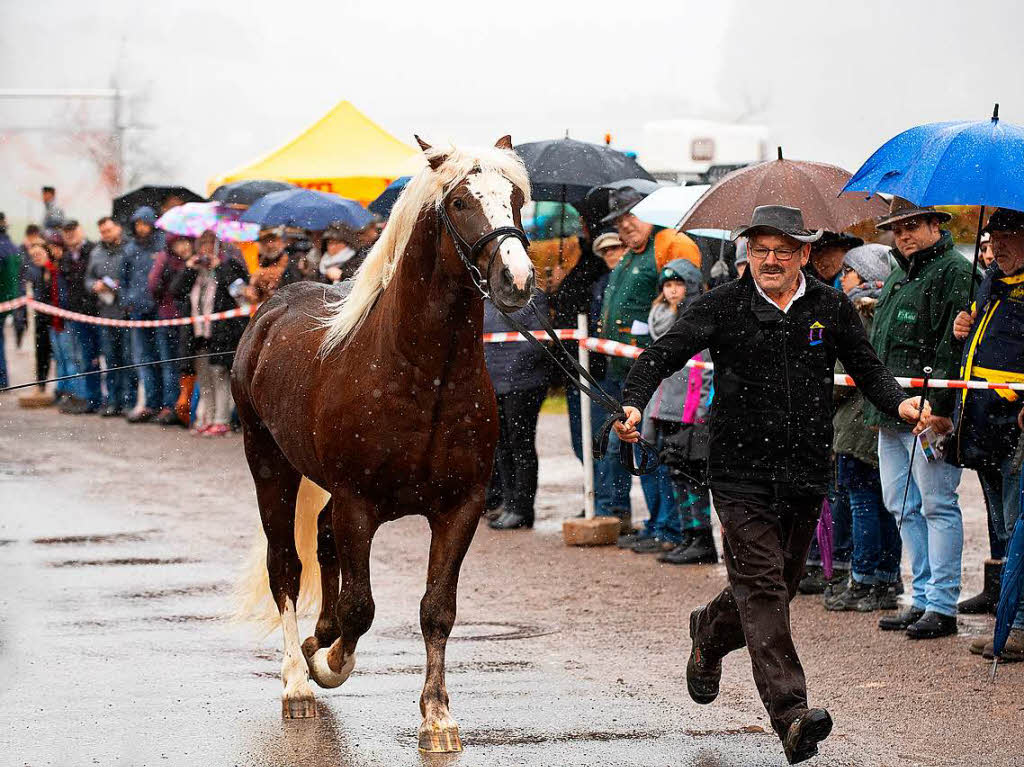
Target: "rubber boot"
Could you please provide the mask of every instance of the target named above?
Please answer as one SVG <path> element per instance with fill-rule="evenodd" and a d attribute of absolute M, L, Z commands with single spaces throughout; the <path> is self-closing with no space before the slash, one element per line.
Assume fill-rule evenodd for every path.
<path fill-rule="evenodd" d="M 712 531 L 708 529 L 694 532 L 687 548 L 674 558 L 664 560 L 674 564 L 717 564 L 718 556 Z"/>
<path fill-rule="evenodd" d="M 1002 568 L 1002 561 L 989 559 L 984 562 L 983 592 L 962 601 L 957 605 L 958 612 L 964 614 L 983 614 L 988 613 L 995 614 L 999 599 Z"/>

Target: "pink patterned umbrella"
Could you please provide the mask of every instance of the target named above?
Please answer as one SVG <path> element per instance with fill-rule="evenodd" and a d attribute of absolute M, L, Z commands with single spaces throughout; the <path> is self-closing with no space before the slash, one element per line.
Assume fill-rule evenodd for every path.
<path fill-rule="evenodd" d="M 219 240 L 231 242 L 254 241 L 258 239 L 259 225 L 244 223 L 238 220 L 242 212 L 222 205 L 216 202 L 192 202 L 171 208 L 158 219 L 155 226 L 170 233 L 190 237 L 197 237 L 211 229 Z"/>

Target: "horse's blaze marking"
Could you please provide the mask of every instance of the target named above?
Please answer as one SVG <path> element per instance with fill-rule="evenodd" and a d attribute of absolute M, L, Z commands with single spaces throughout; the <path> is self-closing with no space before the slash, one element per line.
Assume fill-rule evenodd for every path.
<path fill-rule="evenodd" d="M 498 173 L 490 172 L 471 173 L 467 178 L 467 187 L 470 192 L 480 203 L 482 211 L 493 229 L 506 226 L 516 226 L 511 203 L 514 186 L 510 180 Z M 515 287 L 524 290 L 533 268 L 532 264 L 521 242 L 512 238 L 502 240 L 499 251 L 502 261 L 511 274 Z"/>

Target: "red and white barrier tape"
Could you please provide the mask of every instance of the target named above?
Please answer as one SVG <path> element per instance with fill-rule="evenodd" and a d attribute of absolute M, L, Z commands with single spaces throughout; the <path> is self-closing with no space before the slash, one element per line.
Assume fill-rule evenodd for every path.
<path fill-rule="evenodd" d="M 188 325 L 198 320 L 214 321 L 251 315 L 258 307 L 241 308 L 197 317 L 188 317 L 160 320 L 118 320 L 79 314 L 45 304 L 26 297 L 21 297 L 0 303 L 0 313 L 9 311 L 24 305 L 28 305 L 40 312 L 72 320 L 99 325 L 123 327 L 160 327 Z M 561 340 L 580 340 L 588 350 L 611 356 L 635 359 L 643 352 L 642 348 L 606 339 L 586 337 L 577 329 L 560 329 L 555 332 Z M 930 388 L 941 389 L 1009 390 L 1024 391 L 1024 383 L 992 383 L 984 381 L 968 381 L 952 379 L 933 379 L 929 381 Z M 485 343 L 513 342 L 526 342 L 518 332 L 485 333 L 483 339 Z M 922 388 L 923 378 L 896 377 L 897 383 L 906 388 Z M 854 387 L 855 383 L 851 375 L 835 374 L 834 380 L 836 385 Z M 686 366 L 713 370 L 713 363 L 690 361 Z M 547 339 L 547 335 L 540 330 L 531 332 L 533 336 L 541 340 Z"/>

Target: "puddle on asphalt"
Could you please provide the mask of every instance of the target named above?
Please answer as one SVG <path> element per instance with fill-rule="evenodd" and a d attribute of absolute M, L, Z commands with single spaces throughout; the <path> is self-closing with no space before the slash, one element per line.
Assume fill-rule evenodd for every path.
<path fill-rule="evenodd" d="M 529 624 L 498 622 L 456 622 L 448 641 L 502 641 L 528 639 L 554 634 L 557 630 Z M 411 624 L 406 624 L 383 630 L 380 634 L 385 637 L 395 639 L 406 639 L 412 637 L 421 637 L 419 626 Z"/>
<path fill-rule="evenodd" d="M 62 545 L 93 544 L 135 542 L 140 542 L 158 531 L 154 530 L 146 530 L 135 533 L 119 533 L 52 537 L 36 538 L 31 542 L 39 545 Z"/>
<path fill-rule="evenodd" d="M 120 599 L 133 600 L 145 600 L 178 597 L 196 596 L 210 594 L 226 593 L 230 587 L 226 582 L 221 583 L 199 584 L 185 587 L 147 590 L 121 593 L 117 595 Z"/>
<path fill-rule="evenodd" d="M 80 559 L 72 559 L 48 562 L 47 566 L 53 568 L 94 567 L 116 566 L 161 565 L 194 563 L 195 560 L 177 557 L 175 558 L 125 558 L 92 560 Z"/>

